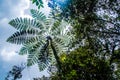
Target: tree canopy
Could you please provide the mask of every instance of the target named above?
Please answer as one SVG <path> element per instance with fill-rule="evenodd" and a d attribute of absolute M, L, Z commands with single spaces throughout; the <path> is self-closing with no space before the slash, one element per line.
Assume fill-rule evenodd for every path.
<path fill-rule="evenodd" d="M 56 20 L 63 19 L 67 21 L 72 25 L 73 33 L 76 37 L 76 42 L 73 43 L 72 47 L 77 48 L 75 47 L 80 48 L 86 46 L 90 46 L 86 48 L 86 51 L 90 49 L 90 50 L 94 51 L 91 53 L 95 56 L 92 57 L 98 57 L 96 58 L 100 61 L 97 62 L 101 62 L 103 59 L 105 63 L 106 61 L 109 63 L 109 67 L 117 67 L 115 73 L 119 72 L 119 62 L 120 58 L 116 56 L 119 56 L 120 42 L 119 36 L 120 34 L 120 3 L 119 5 L 120 1 L 118 0 L 71 0 L 59 1 L 58 3 L 58 0 L 49 0 L 48 6 L 52 9 L 51 13 Z M 113 72 L 114 76 L 115 77 L 119 78 L 114 73 Z M 100 67 L 104 66 L 101 64 L 102 65 L 97 65 Z M 104 69 L 101 69 L 102 72 L 104 72 Z M 85 60 L 78 59 L 78 60 L 83 61 Z M 90 66 L 86 66 L 89 68 L 90 68 Z M 103 78 L 102 80 L 104 80 Z M 93 60 L 94 62 L 94 59 Z M 116 65 L 113 65 L 114 64 Z"/>
<path fill-rule="evenodd" d="M 100 59 L 92 54 L 94 53 L 93 50 L 88 49 L 88 46 L 84 46 L 86 47 L 81 47 L 73 51 L 69 54 L 65 54 L 61 55 L 62 68 L 64 72 L 63 73 L 64 77 L 63 75 L 62 80 L 115 80 L 114 76 L 113 75 L 114 70 L 112 69 L 110 63 L 109 65 L 109 60 Z M 61 77 L 57 75 L 53 75 L 52 78 L 54 80 L 56 80 L 58 78 L 60 80 L 59 77 Z"/>

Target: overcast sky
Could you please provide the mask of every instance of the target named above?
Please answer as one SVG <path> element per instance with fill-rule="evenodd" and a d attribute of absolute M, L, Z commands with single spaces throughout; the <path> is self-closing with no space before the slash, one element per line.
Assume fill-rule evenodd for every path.
<path fill-rule="evenodd" d="M 16 30 L 7 23 L 12 19 L 16 18 L 17 17 L 30 17 L 30 9 L 34 8 L 37 9 L 35 6 L 36 5 L 30 4 L 32 3 L 28 0 L 0 0 L 0 80 L 4 80 L 5 77 L 7 73 L 12 67 L 14 65 L 19 65 L 24 62 L 26 61 L 26 56 L 21 56 L 16 53 L 18 50 L 19 52 L 20 46 L 13 44 L 7 43 L 6 40 L 9 36 L 13 34 Z M 19 80 L 31 80 L 33 76 L 34 77 L 38 77 L 41 76 L 45 74 L 45 75 L 49 75 L 45 72 L 47 71 L 44 71 L 40 73 L 39 72 L 37 66 L 34 66 L 30 68 L 23 71 L 23 75 L 22 79 Z M 43 11 L 47 16 L 50 10 L 47 6 L 47 3 L 45 3 L 45 9 L 41 9 L 41 11 Z"/>

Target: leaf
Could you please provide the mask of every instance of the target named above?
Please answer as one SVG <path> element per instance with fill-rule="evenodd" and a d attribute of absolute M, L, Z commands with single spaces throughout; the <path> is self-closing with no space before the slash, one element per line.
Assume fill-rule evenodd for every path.
<path fill-rule="evenodd" d="M 38 54 L 35 50 L 34 52 L 30 52 L 28 56 L 27 62 L 27 66 L 31 66 L 37 63 L 38 63 Z"/>
<path fill-rule="evenodd" d="M 32 3 L 34 3 L 38 0 L 32 0 Z"/>
<path fill-rule="evenodd" d="M 22 31 L 18 32 L 18 31 L 11 36 L 7 39 L 7 42 L 9 42 L 17 44 L 24 44 L 25 43 L 32 38 L 36 37 L 35 36 L 35 31 L 33 30 L 29 30 L 25 31 Z"/>
<path fill-rule="evenodd" d="M 43 1 L 41 0 L 32 0 L 33 5 L 34 4 L 36 4 L 36 7 L 37 5 L 39 10 L 42 6 L 43 8 Z"/>
<path fill-rule="evenodd" d="M 109 16 L 107 15 L 103 15 L 103 16 L 105 19 L 109 19 Z"/>
<path fill-rule="evenodd" d="M 28 49 L 26 47 L 22 47 L 19 52 L 19 55 L 23 55 L 28 54 Z"/>
<path fill-rule="evenodd" d="M 37 7 L 39 4 L 39 2 L 37 0 L 36 3 Z"/>
<path fill-rule="evenodd" d="M 46 21 L 46 16 L 41 12 L 37 10 L 33 9 L 29 10 L 31 11 L 32 17 L 38 20 L 43 22 Z"/>
<path fill-rule="evenodd" d="M 42 27 L 43 29 L 43 25 L 39 22 L 33 19 L 32 20 L 27 18 L 17 18 L 12 20 L 8 23 L 15 28 L 20 31 L 22 31 L 30 29 L 37 31 L 39 31 Z"/>

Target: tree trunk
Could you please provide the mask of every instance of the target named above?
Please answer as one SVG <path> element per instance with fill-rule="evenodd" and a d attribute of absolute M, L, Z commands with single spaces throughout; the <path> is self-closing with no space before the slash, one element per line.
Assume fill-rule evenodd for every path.
<path fill-rule="evenodd" d="M 57 63 L 58 72 L 61 73 L 62 72 L 61 63 L 56 51 L 56 50 L 52 43 L 52 38 L 49 36 L 45 37 L 48 39 L 46 40 L 50 40 L 50 44 L 53 51 L 53 53 Z"/>
<path fill-rule="evenodd" d="M 56 51 L 55 47 L 53 45 L 51 40 L 51 47 L 53 51 L 54 56 L 56 60 L 59 73 L 61 73 L 62 72 L 61 63 Z"/>

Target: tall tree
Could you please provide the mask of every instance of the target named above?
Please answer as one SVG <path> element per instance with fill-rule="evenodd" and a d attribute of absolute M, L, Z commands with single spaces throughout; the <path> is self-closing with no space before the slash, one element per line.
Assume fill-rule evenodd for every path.
<path fill-rule="evenodd" d="M 116 56 L 119 56 L 120 42 L 120 38 L 119 40 L 120 34 L 120 1 L 118 0 L 66 0 L 62 1 L 58 0 L 49 0 L 48 6 L 52 9 L 51 14 L 52 14 L 54 18 L 58 20 L 63 19 L 69 22 L 72 26 L 74 31 L 73 31 L 76 36 L 77 41 L 76 41 L 74 45 L 78 45 L 79 43 L 79 47 L 84 46 L 89 46 L 88 49 L 92 49 L 93 51 L 94 56 L 99 58 L 97 59 L 99 59 L 107 61 L 108 60 L 111 67 L 117 67 L 115 73 L 112 74 L 119 74 L 119 62 L 120 58 Z"/>
<path fill-rule="evenodd" d="M 109 38 L 110 39 L 114 40 L 114 42 L 119 44 L 119 40 L 118 38 L 120 34 L 119 28 L 120 24 L 119 22 L 120 20 L 120 11 L 119 13 L 120 5 L 120 1 L 116 0 L 85 0 L 86 1 L 80 0 L 66 0 L 62 1 L 58 0 L 49 0 L 48 6 L 52 9 L 51 13 L 53 14 L 54 18 L 59 19 L 64 19 L 69 22 L 70 22 L 73 27 L 74 27 L 76 36 L 79 37 L 80 37 L 80 39 L 86 39 L 93 37 L 93 38 L 97 38 L 97 40 L 105 40 L 102 42 L 106 42 L 106 41 L 110 42 Z M 99 38 L 101 39 L 98 39 Z"/>
<path fill-rule="evenodd" d="M 74 31 L 76 35 L 76 38 L 81 41 L 77 41 L 80 42 L 83 40 L 85 41 L 83 42 L 88 42 L 89 44 L 94 50 L 102 52 L 106 51 L 110 56 L 113 53 L 116 48 L 116 46 L 118 50 L 120 48 L 119 44 L 120 44 L 119 40 L 120 41 L 119 37 L 120 33 L 119 27 L 120 25 L 120 10 L 119 12 L 120 6 L 120 1 L 118 0 L 84 0 L 86 1 L 80 0 L 66 0 L 62 1 L 56 0 L 50 0 L 48 5 L 52 8 L 52 12 L 51 13 L 53 14 L 54 18 L 59 19 L 64 19 L 69 22 L 70 22 L 73 27 Z"/>

